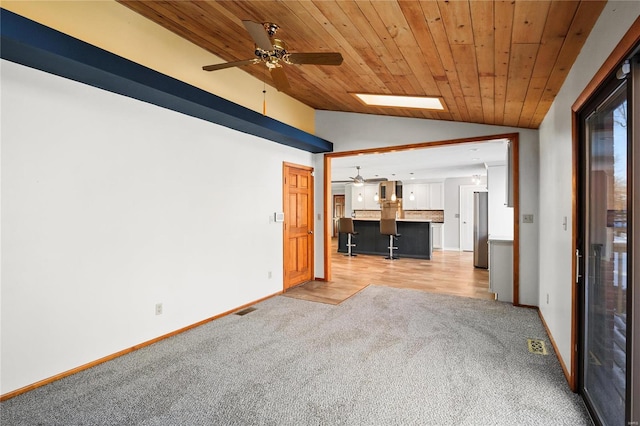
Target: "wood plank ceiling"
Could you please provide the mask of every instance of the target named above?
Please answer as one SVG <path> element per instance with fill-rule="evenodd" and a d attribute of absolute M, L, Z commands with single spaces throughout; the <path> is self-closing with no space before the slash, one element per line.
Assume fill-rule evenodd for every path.
<path fill-rule="evenodd" d="M 291 87 L 285 93 L 316 109 L 435 119 L 534 128 L 538 128 L 607 1 L 528 1 L 524 0 L 508 1 L 456 0 L 442 1 L 181 1 L 143 1 L 117 0 L 124 5 L 227 61 L 253 59 L 254 44 L 241 21 L 274 22 L 280 26 L 276 37 L 286 41 L 290 52 L 341 52 L 345 60 L 341 66 L 285 65 Z M 366 106 L 352 96 L 353 92 L 442 97 L 447 111 L 440 112 L 403 108 L 383 108 Z M 272 85 L 265 64 L 255 64 L 240 68 Z"/>

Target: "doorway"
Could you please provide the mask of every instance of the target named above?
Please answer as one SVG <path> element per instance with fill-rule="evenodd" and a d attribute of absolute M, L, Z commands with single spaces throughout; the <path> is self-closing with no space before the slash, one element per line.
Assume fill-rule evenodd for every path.
<path fill-rule="evenodd" d="M 516 132 L 511 134 L 490 135 L 481 137 L 429 142 L 350 151 L 338 152 L 325 154 L 324 159 L 324 217 L 324 230 L 323 234 L 324 252 L 324 281 L 330 281 L 332 276 L 331 257 L 332 213 L 331 180 L 331 161 L 335 158 L 356 156 L 364 154 L 381 154 L 395 152 L 462 144 L 482 142 L 492 140 L 505 139 L 509 141 L 512 150 L 513 174 L 513 214 L 514 219 L 519 217 L 519 163 L 518 148 L 519 136 Z M 519 240 L 519 220 L 513 221 L 513 305 L 520 305 L 519 296 L 519 273 L 520 269 Z"/>

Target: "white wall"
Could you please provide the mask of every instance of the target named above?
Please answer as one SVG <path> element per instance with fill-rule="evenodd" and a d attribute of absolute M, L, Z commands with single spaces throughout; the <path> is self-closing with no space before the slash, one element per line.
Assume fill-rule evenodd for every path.
<path fill-rule="evenodd" d="M 0 393 L 4 394 L 282 290 L 282 226 L 270 220 L 274 211 L 282 211 L 282 161 L 312 166 L 313 155 L 128 98 L 2 60 L 1 199 L 2 256 L 1 285 L 1 373 Z M 158 302 L 164 303 L 164 313 L 157 317 L 153 309 Z"/>
<path fill-rule="evenodd" d="M 445 223 L 444 230 L 444 250 L 460 250 L 460 185 L 474 185 L 470 177 L 460 177 L 458 178 L 447 178 L 444 182 L 444 207 L 444 219 Z M 481 176 L 479 188 L 486 188 L 486 176 Z"/>
<path fill-rule="evenodd" d="M 570 369 L 571 351 L 570 345 L 571 329 L 571 308 L 572 278 L 571 274 L 572 250 L 572 128 L 571 106 L 593 77 L 634 21 L 640 14 L 640 2 L 609 1 L 588 38 L 583 48 L 560 91 L 540 127 L 540 207 L 539 211 L 540 241 L 539 257 L 540 261 L 540 301 L 544 301 L 540 306 L 541 312 L 558 346 L 559 351 L 566 367 Z M 566 231 L 562 226 L 565 216 L 568 223 Z M 548 293 L 550 302 L 545 302 Z"/>
<path fill-rule="evenodd" d="M 496 135 L 515 132 L 519 133 L 520 191 L 520 207 L 522 212 L 536 212 L 538 207 L 538 163 L 537 159 L 538 147 L 538 130 L 433 120 L 326 111 L 316 111 L 316 135 L 334 142 L 334 152 L 347 151 L 414 143 Z M 520 304 L 538 306 L 538 243 L 537 224 L 533 224 L 527 229 L 531 232 L 522 233 L 520 240 Z M 316 247 L 316 254 L 321 246 L 320 242 Z M 323 164 L 317 158 L 316 164 Z"/>

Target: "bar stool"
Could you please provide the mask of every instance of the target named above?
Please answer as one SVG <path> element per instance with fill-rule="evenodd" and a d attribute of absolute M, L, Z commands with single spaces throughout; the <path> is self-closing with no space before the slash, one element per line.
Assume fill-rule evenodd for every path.
<path fill-rule="evenodd" d="M 347 245 L 346 243 L 347 250 L 347 254 L 344 256 L 350 256 L 354 257 L 358 255 L 352 253 L 352 247 L 355 247 L 356 245 L 352 243 L 352 236 L 358 234 L 354 229 L 353 219 L 349 217 L 339 218 L 339 233 L 347 234 Z"/>
<path fill-rule="evenodd" d="M 399 248 L 394 246 L 394 242 L 396 238 L 402 236 L 397 233 L 397 228 L 396 219 L 380 219 L 380 234 L 389 236 L 389 256 L 384 258 L 392 260 L 399 259 L 394 254 L 393 250 Z"/>

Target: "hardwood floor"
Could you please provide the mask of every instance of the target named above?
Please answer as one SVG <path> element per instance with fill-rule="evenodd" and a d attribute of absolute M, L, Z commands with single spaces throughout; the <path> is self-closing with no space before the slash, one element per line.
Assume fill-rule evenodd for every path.
<path fill-rule="evenodd" d="M 349 257 L 337 252 L 337 241 L 334 237 L 332 241 L 332 278 L 331 282 L 312 281 L 291 289 L 284 294 L 286 296 L 330 304 L 339 304 L 368 285 L 378 285 L 419 290 L 451 295 L 493 300 L 496 296 L 489 291 L 489 276 L 487 270 L 474 268 L 473 263 L 473 252 L 434 251 L 432 260 L 402 258 L 392 261 L 386 260 L 383 256 L 362 255 L 355 257 Z"/>

